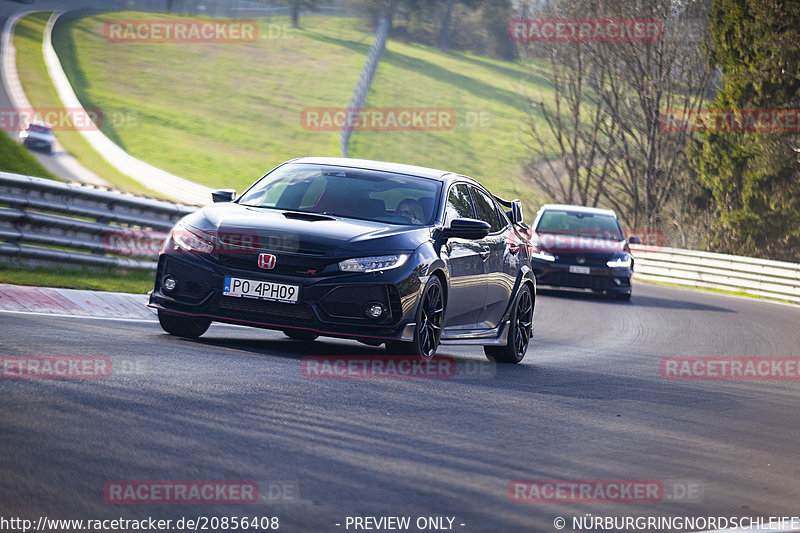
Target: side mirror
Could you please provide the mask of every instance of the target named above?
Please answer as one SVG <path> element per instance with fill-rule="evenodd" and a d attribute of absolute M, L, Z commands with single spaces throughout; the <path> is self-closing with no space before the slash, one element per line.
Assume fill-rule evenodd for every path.
<path fill-rule="evenodd" d="M 510 218 L 513 225 L 523 225 L 523 214 L 521 202 L 518 200 L 513 200 L 511 203 Z"/>
<path fill-rule="evenodd" d="M 628 243 L 631 244 L 642 244 L 642 239 L 636 236 L 633 236 L 633 235 L 628 238 Z"/>
<path fill-rule="evenodd" d="M 235 189 L 222 189 L 211 192 L 213 203 L 227 202 L 231 202 L 235 199 L 236 193 Z"/>
<path fill-rule="evenodd" d="M 481 239 L 487 235 L 491 229 L 490 225 L 486 222 L 478 220 L 465 218 L 453 219 L 448 228 L 443 229 L 443 235 L 447 238 L 459 238 L 473 240 Z"/>

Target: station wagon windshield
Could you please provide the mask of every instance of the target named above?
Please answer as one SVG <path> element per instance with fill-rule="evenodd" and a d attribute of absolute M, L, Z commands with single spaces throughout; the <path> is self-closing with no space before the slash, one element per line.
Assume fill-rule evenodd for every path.
<path fill-rule="evenodd" d="M 541 216 L 536 228 L 537 232 L 585 236 L 620 241 L 624 240 L 624 236 L 621 231 L 616 218 L 609 215 L 557 210 L 547 210 Z"/>

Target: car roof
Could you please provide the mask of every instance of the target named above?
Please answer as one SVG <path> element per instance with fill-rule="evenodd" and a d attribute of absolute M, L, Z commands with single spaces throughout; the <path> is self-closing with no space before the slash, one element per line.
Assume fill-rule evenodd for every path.
<path fill-rule="evenodd" d="M 288 161 L 291 163 L 314 164 L 323 165 L 331 165 L 343 167 L 365 169 L 382 171 L 427 178 L 431 179 L 444 180 L 446 177 L 455 175 L 453 172 L 419 166 L 388 162 L 370 160 L 335 157 L 303 157 Z"/>
<path fill-rule="evenodd" d="M 611 209 L 598 208 L 574 205 L 560 204 L 545 204 L 541 206 L 539 211 L 552 210 L 564 210 L 578 213 L 610 215 L 616 218 L 616 213 Z"/>

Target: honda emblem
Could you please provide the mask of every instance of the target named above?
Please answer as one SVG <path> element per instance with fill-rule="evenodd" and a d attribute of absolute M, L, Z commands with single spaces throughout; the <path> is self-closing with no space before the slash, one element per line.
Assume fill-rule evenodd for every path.
<path fill-rule="evenodd" d="M 258 262 L 258 266 L 263 269 L 273 269 L 276 263 L 276 256 L 269 254 L 263 253 L 259 255 Z"/>

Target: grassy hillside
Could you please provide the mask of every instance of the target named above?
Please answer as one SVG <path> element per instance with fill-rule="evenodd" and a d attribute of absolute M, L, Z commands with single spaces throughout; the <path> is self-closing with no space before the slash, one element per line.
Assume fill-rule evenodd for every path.
<path fill-rule="evenodd" d="M 4 171 L 26 175 L 55 179 L 55 176 L 42 166 L 30 152 L 5 132 L 0 129 L 0 171 Z"/>
<path fill-rule="evenodd" d="M 132 154 L 167 170 L 209 186 L 242 188 L 275 165 L 290 158 L 306 155 L 339 155 L 338 131 L 310 131 L 301 125 L 301 111 L 314 107 L 345 107 L 374 37 L 357 20 L 326 17 L 304 17 L 302 29 L 290 29 L 286 18 L 259 19 L 262 38 L 250 43 L 107 43 L 103 36 L 103 22 L 109 19 L 146 17 L 135 13 L 114 13 L 69 21 L 56 30 L 55 46 L 83 105 L 99 107 L 104 114 L 133 117 L 118 124 L 104 124 L 103 131 Z M 390 41 L 373 83 L 367 107 L 444 107 L 455 111 L 456 127 L 438 131 L 354 131 L 349 156 L 404 162 L 442 168 L 472 175 L 503 196 L 526 199 L 530 214 L 539 200 L 520 171 L 522 129 L 525 118 L 521 90 L 551 102 L 551 92 L 540 77 L 530 78 L 522 65 L 460 53 L 443 53 L 429 46 Z"/>
<path fill-rule="evenodd" d="M 213 187 L 231 186 L 240 189 L 282 161 L 302 155 L 338 155 L 338 133 L 307 131 L 301 127 L 300 118 L 303 108 L 346 104 L 373 37 L 356 29 L 354 23 L 328 18 L 307 22 L 308 29 L 286 30 L 284 37 L 239 43 L 107 43 L 102 34 L 104 19 L 148 17 L 137 13 L 115 13 L 71 21 L 56 31 L 55 45 L 78 96 L 86 106 L 96 106 L 105 113 L 135 117 L 122 125 L 104 124 L 103 131 L 133 155 L 176 174 Z M 283 28 L 287 21 L 272 21 Z"/>
<path fill-rule="evenodd" d="M 24 17 L 18 21 L 14 36 L 14 44 L 17 54 L 16 58 L 18 73 L 27 97 L 33 107 L 49 109 L 63 107 L 47 73 L 42 54 L 42 34 L 51 13 L 39 12 Z M 60 129 L 54 133 L 61 145 L 85 166 L 114 185 L 132 192 L 161 196 L 145 188 L 137 182 L 122 174 L 104 160 L 85 140 L 78 131 L 70 129 Z"/>

